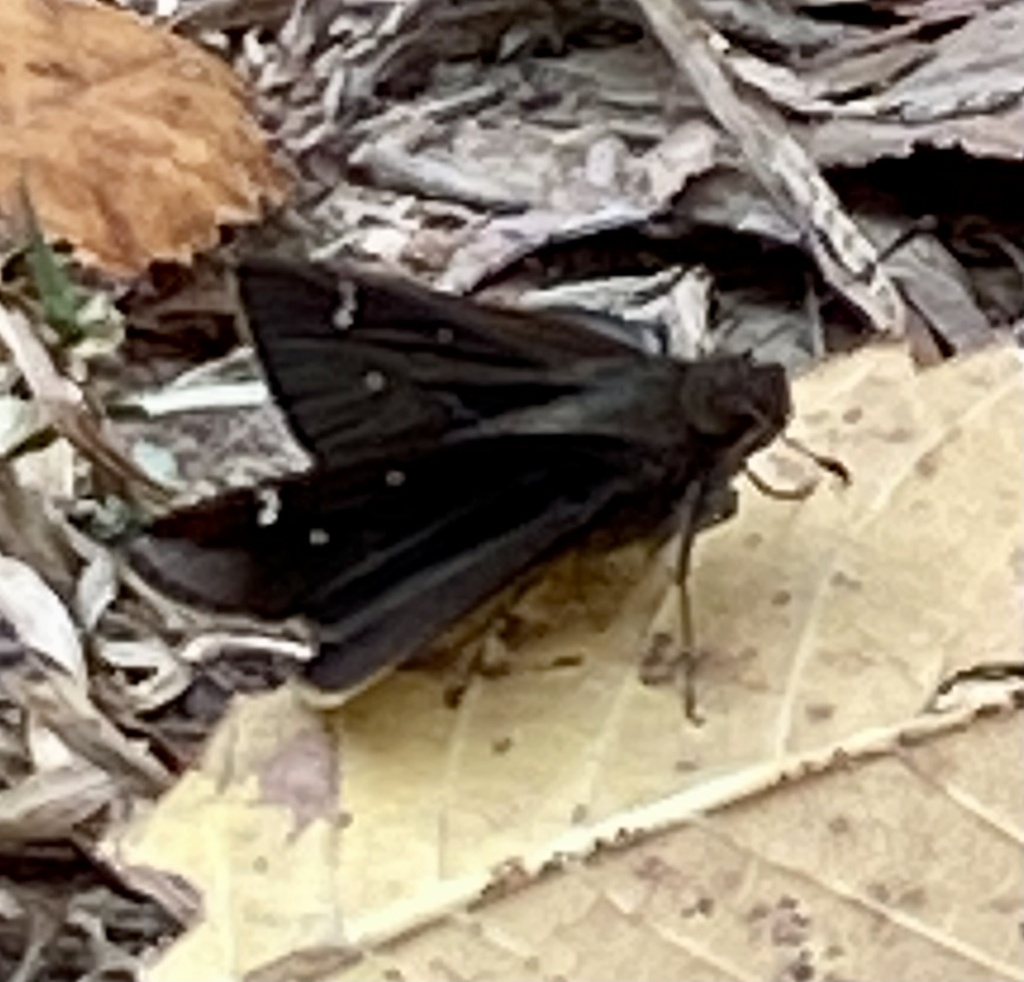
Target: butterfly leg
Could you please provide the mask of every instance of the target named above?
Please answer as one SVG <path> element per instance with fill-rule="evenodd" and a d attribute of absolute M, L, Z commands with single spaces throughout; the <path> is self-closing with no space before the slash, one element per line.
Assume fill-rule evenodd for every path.
<path fill-rule="evenodd" d="M 475 678 L 497 678 L 510 674 L 512 655 L 505 638 L 511 612 L 536 579 L 527 574 L 478 607 L 451 627 L 429 650 L 409 663 L 409 667 L 437 668 L 444 676 L 444 702 L 452 708 L 458 707 Z"/>
<path fill-rule="evenodd" d="M 640 670 L 641 681 L 651 685 L 679 684 L 685 715 L 695 726 L 704 722 L 697 708 L 695 680 L 698 658 L 694 635 L 692 611 L 688 589 L 688 579 L 692 546 L 697 526 L 697 516 L 702 486 L 695 482 L 687 490 L 677 512 L 674 529 L 661 548 L 658 560 L 669 567 L 671 578 L 660 605 L 648 628 Z"/>

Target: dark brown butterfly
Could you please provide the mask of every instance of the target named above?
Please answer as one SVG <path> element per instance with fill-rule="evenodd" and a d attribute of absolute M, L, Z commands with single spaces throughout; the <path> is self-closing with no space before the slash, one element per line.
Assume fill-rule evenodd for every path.
<path fill-rule="evenodd" d="M 312 471 L 269 487 L 230 493 L 158 520 L 128 550 L 136 565 L 170 593 L 196 604 L 273 618 L 303 615 L 315 626 L 320 655 L 306 669 L 311 682 L 327 690 L 346 690 L 418 652 L 457 620 L 534 564 L 601 523 L 617 523 L 631 534 L 671 527 L 680 499 L 689 498 L 701 524 L 720 517 L 733 479 L 750 453 L 771 441 L 784 425 L 791 407 L 784 371 L 742 356 L 687 363 L 649 351 L 639 333 L 626 326 L 498 309 L 348 266 L 339 273 L 272 260 L 244 262 L 238 272 L 241 296 L 270 387 L 296 435 L 316 461 Z"/>

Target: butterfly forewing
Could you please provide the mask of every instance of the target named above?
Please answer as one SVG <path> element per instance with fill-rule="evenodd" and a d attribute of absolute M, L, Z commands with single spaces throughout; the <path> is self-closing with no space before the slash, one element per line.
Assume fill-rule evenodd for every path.
<path fill-rule="evenodd" d="M 354 461 L 425 451 L 450 431 L 525 405 L 543 403 L 579 388 L 576 369 L 580 362 L 640 358 L 640 350 L 568 321 L 479 306 L 461 299 L 348 267 L 341 282 L 319 269 L 264 260 L 244 263 L 239 270 L 239 285 L 249 324 L 275 396 L 305 447 L 326 467 L 353 465 Z"/>
<path fill-rule="evenodd" d="M 629 511 L 631 527 L 663 524 L 677 498 L 691 485 L 709 498 L 726 486 L 746 455 L 775 436 L 788 414 L 788 390 L 781 370 L 734 357 L 715 364 L 688 365 L 645 354 L 639 348 L 571 321 L 497 310 L 350 269 L 343 290 L 322 270 L 263 261 L 247 263 L 240 271 L 241 294 L 273 393 L 317 464 L 310 473 L 279 484 L 273 515 L 258 507 L 259 492 L 237 493 L 158 522 L 135 545 L 136 560 L 167 590 L 194 602 L 246 609 L 266 618 L 303 614 L 317 625 L 322 649 L 309 676 L 324 688 L 346 688 L 409 656 L 524 570 L 600 522 Z M 214 575 L 232 580 L 218 586 L 203 582 Z"/>

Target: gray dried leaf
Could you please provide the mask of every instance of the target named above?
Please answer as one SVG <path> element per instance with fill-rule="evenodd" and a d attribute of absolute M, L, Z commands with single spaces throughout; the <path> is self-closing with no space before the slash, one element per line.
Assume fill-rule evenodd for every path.
<path fill-rule="evenodd" d="M 79 576 L 75 598 L 75 610 L 82 629 L 88 632 L 94 629 L 119 592 L 119 582 L 118 571 L 112 555 L 108 551 L 98 548 Z"/>
<path fill-rule="evenodd" d="M 572 214 L 535 210 L 523 215 L 496 218 L 475 231 L 451 258 L 448 268 L 438 281 L 438 288 L 457 293 L 469 292 L 482 280 L 505 268 L 544 245 L 585 237 L 603 231 L 636 223 L 649 217 L 649 210 L 624 203 L 608 206 L 587 214 Z"/>
<path fill-rule="evenodd" d="M 123 641 L 98 638 L 95 643 L 96 655 L 99 661 L 128 675 L 120 687 L 133 711 L 143 713 L 158 709 L 181 695 L 192 681 L 193 673 L 162 638 L 152 635 L 142 639 Z"/>
<path fill-rule="evenodd" d="M 81 685 L 85 683 L 87 672 L 77 628 L 64 604 L 33 568 L 24 562 L 9 556 L 0 555 L 0 615 L 12 628 L 22 644 L 44 654 Z"/>
<path fill-rule="evenodd" d="M 800 74 L 803 87 L 801 91 L 802 99 L 827 100 L 831 113 L 846 112 L 845 100 L 855 94 L 870 90 L 876 92 L 881 91 L 895 80 L 932 57 L 935 46 L 909 39 L 897 40 L 864 50 L 855 50 L 845 54 L 842 49 L 830 51 L 821 64 L 805 67 Z M 798 102 L 788 102 L 784 91 L 765 88 L 761 90 L 791 108 L 799 109 Z"/>
<path fill-rule="evenodd" d="M 916 146 L 958 147 L 979 157 L 993 157 L 1014 160 L 1024 156 L 1024 102 L 1003 110 L 911 123 L 894 118 L 860 119 L 838 117 L 818 123 L 805 131 L 806 142 L 815 159 L 823 166 L 860 166 L 881 158 L 909 156 Z"/>
<path fill-rule="evenodd" d="M 800 6 L 781 0 L 694 0 L 694 5 L 707 20 L 745 42 L 753 41 L 774 47 L 784 47 L 797 54 L 828 48 L 842 40 L 863 37 L 868 31 L 850 25 L 811 18 L 805 15 L 806 4 Z"/>
<path fill-rule="evenodd" d="M 880 94 L 847 105 L 847 111 L 869 116 L 893 117 L 909 122 L 929 122 L 952 116 L 989 113 L 1018 103 L 1024 94 L 1024 65 L 1020 56 L 1024 48 L 1024 5 L 1011 3 L 978 12 L 961 27 L 931 45 L 930 58 L 907 74 L 895 80 Z"/>
<path fill-rule="evenodd" d="M 907 309 L 903 297 L 881 267 L 874 246 L 853 221 L 811 157 L 773 106 L 759 105 L 741 93 L 723 55 L 731 49 L 727 38 L 667 0 L 638 0 L 649 22 L 680 70 L 700 94 L 707 109 L 740 145 L 747 167 L 790 220 L 802 230 L 804 243 L 827 282 L 867 318 L 880 334 L 903 335 Z"/>
<path fill-rule="evenodd" d="M 664 318 L 669 337 L 668 354 L 684 360 L 694 360 L 709 353 L 715 345 L 709 329 L 709 313 L 711 298 L 712 279 L 707 270 L 699 267 L 688 271 L 674 284 L 666 299 Z"/>
<path fill-rule="evenodd" d="M 49 754 L 45 761 L 37 759 L 36 763 L 49 769 L 69 763 L 68 754 L 77 755 L 105 771 L 118 783 L 142 795 L 155 796 L 168 788 L 172 782 L 171 775 L 161 763 L 146 750 L 127 738 L 93 702 L 85 685 L 43 654 L 28 649 L 20 660 L 5 668 L 4 683 L 9 695 L 27 714 L 40 736 L 49 738 L 40 742 L 38 753 Z M 64 748 L 62 760 L 54 739 Z"/>
<path fill-rule="evenodd" d="M 992 325 L 977 304 L 966 271 L 936 236 L 919 231 L 884 262 L 888 273 L 900 285 L 910 304 L 932 329 L 958 350 L 970 350 L 981 346 L 993 340 Z M 876 242 L 894 241 L 908 222 L 873 217 L 860 219 Z"/>
<path fill-rule="evenodd" d="M 54 519 L 42 494 L 21 480 L 25 468 L 0 464 L 0 551 L 23 561 L 36 571 L 63 596 L 71 596 L 77 576 L 78 559 L 65 534 L 65 526 Z M 25 458 L 24 464 L 29 464 L 38 454 Z M 52 485 L 43 489 L 52 494 L 56 490 Z"/>
<path fill-rule="evenodd" d="M 295 0 L 162 0 L 161 16 L 168 17 L 176 28 L 185 32 L 210 31 L 224 31 L 237 28 L 255 28 L 274 29 L 280 27 L 288 17 L 295 5 Z"/>
<path fill-rule="evenodd" d="M 704 174 L 725 160 L 724 138 L 720 129 L 703 120 L 697 119 L 686 122 L 674 129 L 667 137 L 645 155 L 643 160 L 653 201 L 660 206 L 666 205 L 696 177 Z"/>
<path fill-rule="evenodd" d="M 183 482 L 176 458 L 171 451 L 145 440 L 138 440 L 131 448 L 131 458 L 143 471 L 168 488 L 180 487 Z"/>
<path fill-rule="evenodd" d="M 5 456 L 32 436 L 44 429 L 47 423 L 44 412 L 36 402 L 8 395 L 0 395 L 0 456 Z"/>
<path fill-rule="evenodd" d="M 452 163 L 423 152 L 412 152 L 405 149 L 397 140 L 379 140 L 374 143 L 365 143 L 349 157 L 354 164 L 365 169 L 372 183 L 380 187 L 404 193 L 413 193 L 419 196 L 447 199 L 469 205 L 507 212 L 522 211 L 528 204 L 494 174 L 475 173 Z"/>
<path fill-rule="evenodd" d="M 120 796 L 119 786 L 107 773 L 86 762 L 80 760 L 60 767 L 39 771 L 0 792 L 0 838 L 10 842 L 54 841 L 74 836 L 78 825 Z"/>

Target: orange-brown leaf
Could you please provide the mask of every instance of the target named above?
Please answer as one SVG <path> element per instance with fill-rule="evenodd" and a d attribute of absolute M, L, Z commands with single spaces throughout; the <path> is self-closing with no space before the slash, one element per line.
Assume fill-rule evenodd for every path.
<path fill-rule="evenodd" d="M 16 211 L 16 190 L 23 175 L 47 236 L 68 241 L 83 260 L 115 273 L 139 272 L 153 259 L 187 260 L 195 251 L 216 243 L 218 225 L 255 219 L 265 204 L 281 200 L 285 186 L 284 174 L 274 165 L 257 126 L 248 114 L 241 83 L 226 65 L 186 40 L 147 24 L 135 15 L 81 0 L 3 0 L 0 10 L 0 194 L 7 212 Z"/>

